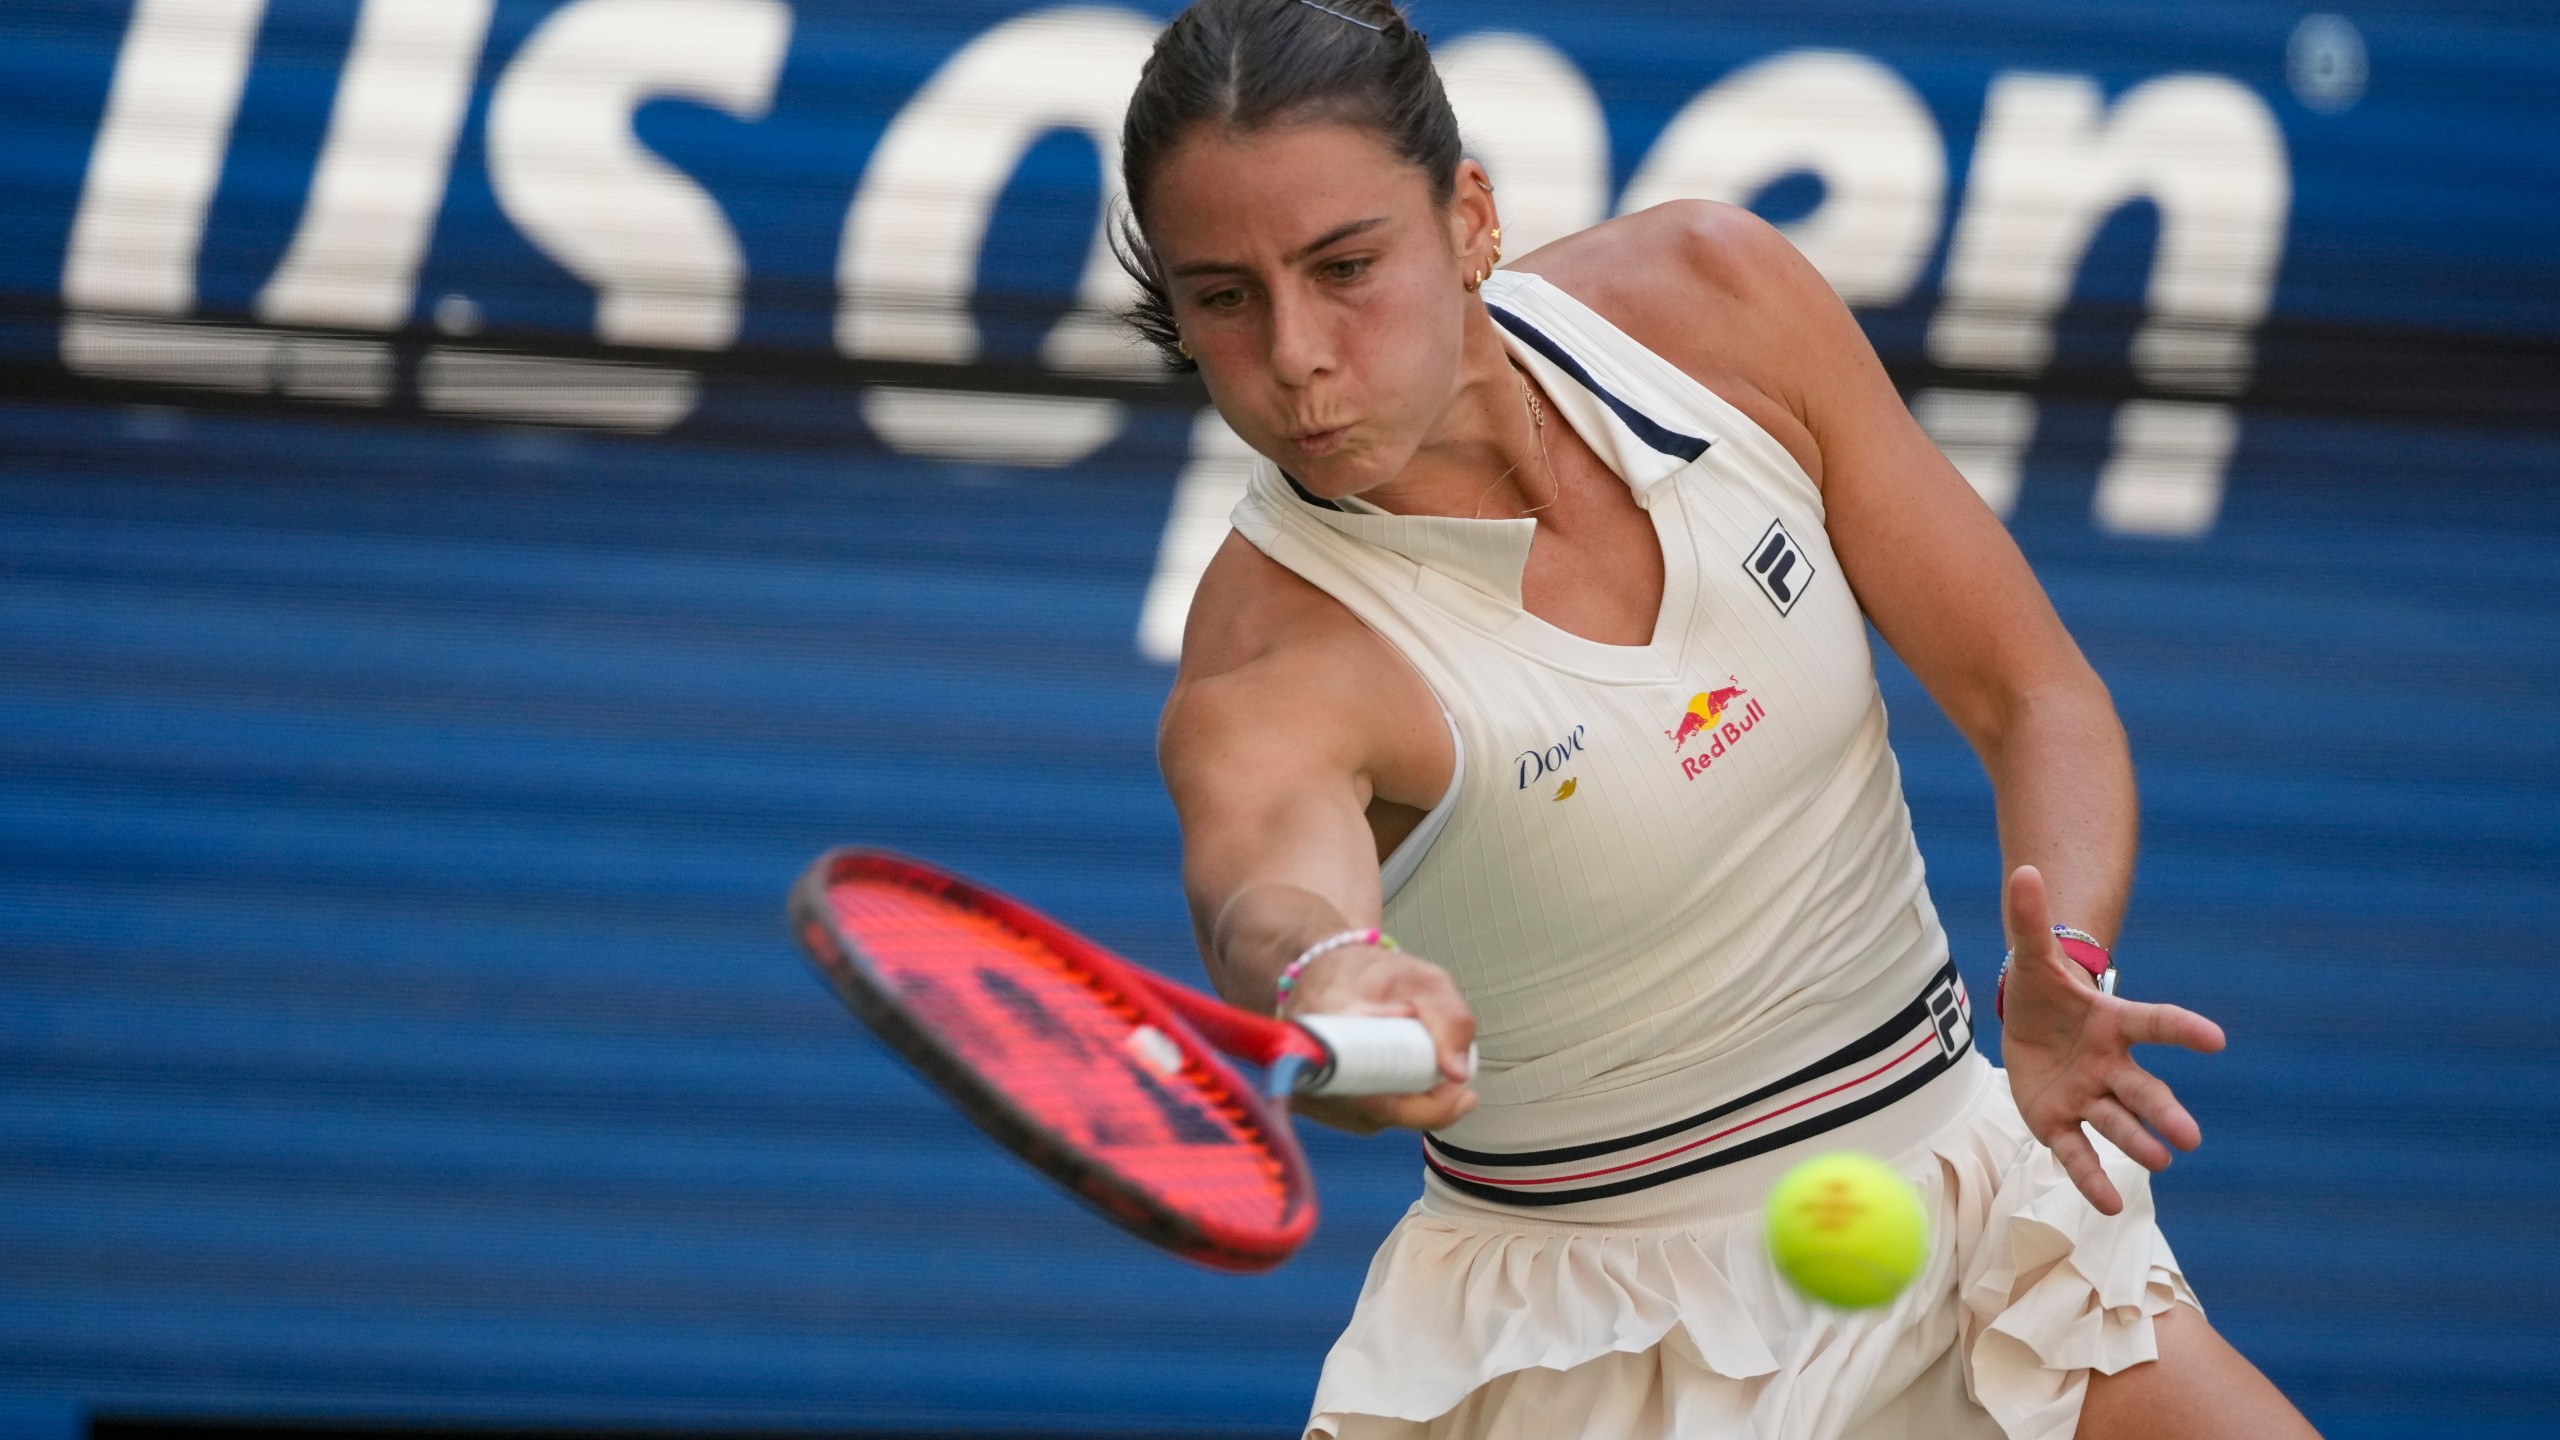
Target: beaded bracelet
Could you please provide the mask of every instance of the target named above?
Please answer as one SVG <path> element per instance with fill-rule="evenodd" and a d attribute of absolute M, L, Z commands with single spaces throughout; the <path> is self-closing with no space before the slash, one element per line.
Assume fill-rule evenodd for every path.
<path fill-rule="evenodd" d="M 2110 951 L 2092 935 L 2077 928 L 2056 924 L 2050 927 L 2066 957 L 2088 972 L 2101 993 L 2114 995 L 2114 967 Z M 1995 1016 L 2005 1019 L 2005 986 L 2014 952 L 2004 955 L 1995 990 Z"/>
<path fill-rule="evenodd" d="M 1370 945 L 1393 951 L 1399 948 L 1394 940 L 1376 927 L 1343 931 L 1324 938 L 1309 946 L 1284 968 L 1275 982 L 1274 1016 L 1283 1014 L 1299 977 L 1310 962 L 1328 951 L 1350 945 Z"/>

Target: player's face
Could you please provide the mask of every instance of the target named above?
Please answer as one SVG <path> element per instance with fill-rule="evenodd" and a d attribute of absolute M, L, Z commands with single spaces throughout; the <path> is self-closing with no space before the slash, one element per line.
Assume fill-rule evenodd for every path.
<path fill-rule="evenodd" d="M 1198 127 L 1163 161 L 1149 199 L 1148 232 L 1182 333 L 1220 412 L 1239 436 L 1316 494 L 1336 498 L 1377 487 L 1401 472 L 1459 394 L 1466 305 L 1463 208 L 1436 204 L 1424 173 L 1359 126 L 1310 121 L 1239 134 L 1215 124 Z"/>

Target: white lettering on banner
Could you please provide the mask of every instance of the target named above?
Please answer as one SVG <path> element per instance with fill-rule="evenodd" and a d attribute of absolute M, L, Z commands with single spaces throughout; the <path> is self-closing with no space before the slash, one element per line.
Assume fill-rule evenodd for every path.
<path fill-rule="evenodd" d="M 2263 99 L 2235 81 L 2210 75 L 2172 75 L 2138 85 L 2108 110 L 2096 82 L 2080 76 L 2009 74 L 1992 86 L 1927 348 L 1942 363 L 2033 375 L 2050 362 L 2053 324 L 2101 221 L 2127 201 L 2149 197 L 2160 209 L 2160 229 L 2146 290 L 2148 317 L 2133 343 L 2133 364 L 2142 377 L 2165 388 L 2226 395 L 2244 388 L 2252 361 L 2251 331 L 2268 312 L 2291 204 L 2289 158 L 2281 131 Z M 2203 533 L 2218 513 L 2229 445 L 2215 441 L 2229 426 L 2196 421 L 2175 422 L 2177 464 L 2111 463 L 2102 473 L 2097 519 L 2107 528 L 2173 536 Z M 2119 417 L 2118 435 L 2159 438 L 2157 420 Z M 2144 499 L 2110 501 L 2108 477 L 2137 487 Z"/>
<path fill-rule="evenodd" d="M 2100 473 L 2093 506 L 2100 526 L 2118 532 L 2168 536 L 2196 536 L 2210 529 L 2217 516 L 2225 471 L 2237 441 L 2238 419 L 2229 405 L 2181 401 L 2135 400 L 2122 403 L 2115 416 L 2110 454 Z"/>
<path fill-rule="evenodd" d="M 1458 121 L 1466 152 L 1484 165 L 1497 188 L 1496 201 L 1505 231 L 1503 251 L 1513 258 L 1605 219 L 1611 154 L 1604 114 L 1587 80 L 1568 58 L 1542 39 L 1526 34 L 1500 31 L 1470 34 L 1435 50 L 1434 61 Z"/>
<path fill-rule="evenodd" d="M 379 403 L 391 390 L 394 371 L 389 348 L 373 342 L 283 335 L 253 328 L 179 325 L 141 316 L 185 317 L 196 307 L 196 265 L 265 10 L 263 0 L 141 0 L 128 23 L 67 246 L 62 292 L 67 308 L 57 341 L 64 366 L 77 373 L 340 403 Z"/>
<path fill-rule="evenodd" d="M 1091 373 L 1154 374 L 1156 358 L 1110 320 L 1134 295 L 1110 250 L 1106 230 L 1121 200 L 1119 132 L 1125 109 L 1161 22 L 1124 9 L 1076 6 L 1033 12 L 990 28 L 956 53 L 897 115 L 876 148 L 845 220 L 838 262 L 837 347 L 847 356 L 966 364 L 980 357 L 981 338 L 968 306 L 996 199 L 1033 144 L 1054 130 L 1087 135 L 1100 155 L 1103 193 L 1100 222 L 1087 243 L 1077 308 L 1045 338 L 1042 358 L 1053 368 Z M 1080 460 L 1119 433 L 1124 412 L 1111 401 L 949 394 L 880 387 L 863 394 L 864 416 L 887 444 L 910 453 L 1054 466 Z"/>
<path fill-rule="evenodd" d="M 1189 459 L 1179 476 L 1139 621 L 1138 647 L 1144 658 L 1169 664 L 1178 659 L 1189 609 L 1202 575 L 1231 529 L 1230 513 L 1243 498 L 1257 457 L 1212 408 L 1200 410 L 1193 423 Z"/>
<path fill-rule="evenodd" d="M 1926 346 L 1947 365 L 2033 376 L 2051 361 L 2054 326 L 2100 224 L 2129 201 L 2152 200 L 2162 216 L 2131 360 L 2146 383 L 2191 400 L 2149 399 L 2121 406 L 2094 508 L 2104 529 L 2193 536 L 2214 524 L 2238 422 L 2220 398 L 2245 389 L 2285 239 L 2292 188 L 2285 140 L 2266 101 L 2233 79 L 2205 74 L 2164 75 L 2108 101 L 2092 77 L 2011 72 L 1992 82 Z M 718 350 L 739 333 L 745 261 L 728 219 L 700 185 L 644 148 L 630 129 L 634 108 L 658 96 L 697 101 L 746 121 L 768 114 L 794 22 L 786 0 L 568 0 L 539 25 L 500 78 L 490 108 L 488 170 L 502 208 L 527 237 L 597 290 L 596 333 L 608 341 Z M 264 0 L 135 0 L 64 255 L 61 357 L 76 372 L 362 404 L 388 400 L 397 369 L 378 342 L 193 322 L 199 253 L 266 9 Z M 846 211 L 837 263 L 836 345 L 853 357 L 971 363 L 982 353 L 970 306 L 992 211 L 1028 150 L 1059 129 L 1088 136 L 1101 157 L 1104 221 L 1120 202 L 1118 125 L 1159 22 L 1129 8 L 1070 4 L 1026 13 L 981 32 L 943 64 L 888 126 Z M 1903 301 L 1926 269 L 1947 209 L 1945 142 L 1929 109 L 1897 73 L 1863 54 L 1803 49 L 1728 74 L 1675 115 L 1618 199 L 1621 212 L 1688 195 L 1742 202 L 1789 174 L 1811 174 L 1824 198 L 1786 230 L 1847 301 L 1865 308 Z M 284 258 L 257 298 L 260 317 L 280 323 L 390 330 L 410 318 L 495 0 L 364 0 L 304 209 Z M 1488 30 L 1445 44 L 1438 59 L 1467 143 L 1498 179 L 1510 250 L 1519 254 L 1600 218 L 1611 166 L 1607 125 L 1586 77 L 1556 47 L 1531 34 Z M 1037 465 L 1071 464 L 1109 442 L 1126 418 L 1114 401 L 876 388 L 860 401 L 884 441 L 914 453 Z M 479 364 L 490 353 L 445 342 L 419 372 L 429 407 L 655 430 L 690 414 L 698 381 L 667 367 Z M 1914 412 L 1988 502 L 2006 513 L 2038 424 L 2032 398 L 1938 389 L 1913 397 Z M 1076 307 L 1043 339 L 1042 361 L 1060 371 L 1147 375 L 1155 361 L 1110 319 L 1131 293 L 1098 227 L 1084 244 Z M 1164 557 L 1149 603 L 1149 654 L 1169 647 L 1204 551 Z"/>
<path fill-rule="evenodd" d="M 1906 298 L 1933 252 L 1943 219 L 1947 167 L 1944 138 L 1924 101 L 1898 74 L 1864 55 L 1809 49 L 1784 54 L 1742 69 L 1711 86 L 1674 117 L 1627 186 L 1618 210 L 1623 214 L 1686 197 L 1744 204 L 1774 180 L 1805 171 L 1821 180 L 1825 196 L 1811 214 L 1780 227 L 1850 305 L 1887 307 Z"/>
<path fill-rule="evenodd" d="M 573 0 L 545 20 L 518 52 L 495 87 L 488 116 L 487 167 L 498 202 L 519 231 L 597 290 L 595 330 L 606 341 L 711 350 L 732 344 L 740 327 L 745 258 L 723 212 L 698 184 L 642 146 L 632 128 L 633 114 L 648 99 L 677 98 L 703 103 L 741 120 L 760 119 L 769 109 L 792 29 L 792 11 L 780 0 Z M 426 407 L 641 430 L 667 429 L 692 413 L 699 380 L 688 370 L 615 364 L 533 363 L 452 347 L 422 362 L 419 393 Z"/>
<path fill-rule="evenodd" d="M 1917 392 L 1909 404 L 1915 420 L 1995 514 L 2005 518 L 2014 510 L 2026 448 L 2034 434 L 2038 411 L 2032 397 L 2014 392 L 1932 389 Z"/>
<path fill-rule="evenodd" d="M 91 154 L 68 244 L 61 296 L 69 307 L 183 315 L 194 309 L 196 261 L 265 9 L 264 0 L 138 0 L 120 47 L 104 115 Z"/>
<path fill-rule="evenodd" d="M 694 181 L 642 146 L 631 128 L 633 112 L 647 99 L 678 98 L 707 104 L 741 120 L 760 119 L 771 103 L 793 21 L 783 0 L 573 0 L 549 17 L 525 43 L 495 87 L 488 118 L 490 180 L 508 218 L 550 255 L 597 289 L 596 334 L 606 341 L 699 349 L 725 348 L 738 334 L 744 261 L 738 242 L 717 204 Z"/>
<path fill-rule="evenodd" d="M 278 349 L 275 338 L 250 329 L 192 336 L 153 321 L 83 314 L 84 309 L 184 317 L 196 303 L 195 271 L 210 209 L 230 140 L 265 8 L 264 0 L 138 0 L 122 40 L 102 120 L 89 159 L 66 250 L 61 294 L 68 310 L 58 336 L 62 361 L 77 373 L 260 392 L 270 387 Z"/>
<path fill-rule="evenodd" d="M 406 323 L 413 309 L 416 277 L 445 193 L 455 144 L 472 94 L 474 78 L 491 17 L 493 0 L 366 0 L 337 90 L 326 139 L 298 227 L 284 259 L 257 299 L 259 317 L 277 323 L 392 330 Z"/>
<path fill-rule="evenodd" d="M 2244 387 L 2251 362 L 2250 330 L 2267 313 L 2290 205 L 2289 161 L 2281 130 L 2262 99 L 2235 81 L 2201 74 L 2164 77 L 2134 88 L 2107 112 L 2097 84 L 2084 76 L 2002 75 L 1991 90 L 1947 269 L 1945 301 L 1928 334 L 1929 352 L 1946 363 L 2034 374 L 2051 359 L 2053 322 L 2100 222 L 2127 201 L 2148 197 L 2160 207 L 2160 232 L 2146 296 L 2151 316 L 2134 342 L 2133 362 L 2145 378 L 2172 389 L 2229 394 Z"/>
<path fill-rule="evenodd" d="M 63 319 L 59 348 L 65 366 L 78 373 L 255 394 L 278 392 L 300 399 L 346 404 L 378 404 L 390 393 L 395 377 L 393 357 L 386 343 L 325 336 L 296 335 L 244 326 L 221 326 L 76 312 Z"/>
<path fill-rule="evenodd" d="M 690 371 L 622 362 L 533 356 L 455 346 L 439 346 L 422 355 L 415 377 L 421 401 L 427 409 L 533 422 L 570 422 L 589 427 L 651 433 L 667 430 L 688 416 L 698 399 L 698 383 Z"/>

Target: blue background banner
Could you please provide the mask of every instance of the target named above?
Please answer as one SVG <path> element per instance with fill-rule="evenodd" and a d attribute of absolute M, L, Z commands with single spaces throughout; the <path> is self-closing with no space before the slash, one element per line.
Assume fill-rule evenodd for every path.
<path fill-rule="evenodd" d="M 1254 1280 L 1185 1269 L 1094 1219 L 979 1138 L 826 998 L 781 927 L 782 889 L 821 847 L 854 840 L 912 850 L 1013 891 L 1173 975 L 1196 981 L 1152 740 L 1170 634 L 1235 479 L 1233 440 L 1093 316 L 1121 293 L 1093 255 L 1117 96 L 1163 9 L 702 0 L 148 0 L 135 6 L 24 0 L 0 16 L 0 368 L 0 1415 L 674 1427 L 1291 1434 L 1377 1240 L 1419 1187 L 1411 1139 L 1309 1135 L 1327 1215 L 1299 1261 Z M 2544 1436 L 2558 1423 L 2560 996 L 2537 964 L 2560 901 L 2560 567 L 2560 27 L 2543 5 L 2377 6 L 2334 17 L 2268 4 L 1522 5 L 1441 1 L 1418 12 L 1527 239 L 1679 193 L 1746 201 L 1787 227 L 1857 308 L 1935 435 L 2009 522 L 2122 707 L 2146 794 L 2146 849 L 2122 951 L 2129 990 L 2221 1019 L 2230 1052 L 2157 1057 L 2209 1136 L 2158 1182 L 2163 1223 L 2214 1319 L 2334 1436 Z M 1887 655 L 1886 697 L 1936 895 L 1977 995 L 2000 952 L 1989 791 L 1963 743 Z"/>

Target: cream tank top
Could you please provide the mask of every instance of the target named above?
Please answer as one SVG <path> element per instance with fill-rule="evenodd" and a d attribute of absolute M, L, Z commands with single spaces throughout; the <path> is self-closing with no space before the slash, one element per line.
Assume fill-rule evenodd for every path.
<path fill-rule="evenodd" d="M 1733 406 L 1543 278 L 1499 271 L 1481 290 L 1510 352 L 1649 515 L 1664 558 L 1665 593 L 1649 644 L 1623 647 L 1578 638 L 1524 611 L 1519 585 L 1537 522 L 1394 515 L 1355 499 L 1317 500 L 1264 460 L 1231 518 L 1257 548 L 1339 600 L 1407 657 L 1440 701 L 1458 744 L 1451 793 L 1385 866 L 1385 927 L 1409 949 L 1446 967 L 1478 1016 L 1480 1107 L 1424 1144 L 1431 1183 L 1498 1206 L 1569 1206 L 1628 1194 L 1798 1143 L 1886 1107 L 1949 1069 L 1971 1046 L 1968 1004 L 1926 889 L 1859 608 L 1827 540 L 1821 492 L 1784 447 Z"/>

